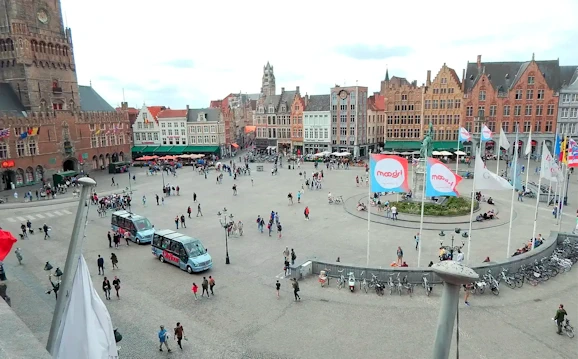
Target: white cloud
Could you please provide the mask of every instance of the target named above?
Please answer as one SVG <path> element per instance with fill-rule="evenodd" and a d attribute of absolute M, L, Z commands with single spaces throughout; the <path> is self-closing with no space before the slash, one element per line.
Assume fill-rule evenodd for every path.
<path fill-rule="evenodd" d="M 578 55 L 567 42 L 578 33 L 576 22 L 562 20 L 561 14 L 578 13 L 578 2 L 574 0 L 551 0 L 546 7 L 524 6 L 517 1 L 489 0 L 478 5 L 456 0 L 399 2 L 353 1 L 349 0 L 280 2 L 260 0 L 206 2 L 186 0 L 165 0 L 161 3 L 151 1 L 119 0 L 62 0 L 68 26 L 72 28 L 79 83 L 87 85 L 91 79 L 94 86 L 113 106 L 122 101 L 122 87 L 128 102 L 137 107 L 143 103 L 183 108 L 187 104 L 197 107 L 208 106 L 209 100 L 222 98 L 231 92 L 259 92 L 263 65 L 268 61 L 274 66 L 278 89 L 300 87 L 303 93 L 325 93 L 335 84 L 354 84 L 356 80 L 376 92 L 388 66 L 391 75 L 405 76 L 422 84 L 428 69 L 435 73 L 445 62 L 460 74 L 468 61 L 475 61 L 477 55 L 482 53 L 484 61 L 500 61 L 529 60 L 534 52 L 537 59 L 554 59 L 560 57 L 563 64 L 578 63 Z"/>

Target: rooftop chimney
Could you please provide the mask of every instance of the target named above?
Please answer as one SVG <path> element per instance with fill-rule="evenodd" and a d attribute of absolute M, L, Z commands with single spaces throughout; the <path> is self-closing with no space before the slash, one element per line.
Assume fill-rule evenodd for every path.
<path fill-rule="evenodd" d="M 299 94 L 300 94 L 300 87 L 298 86 L 296 86 L 296 93 Z"/>
<path fill-rule="evenodd" d="M 427 70 L 427 75 L 426 86 L 428 86 L 428 88 L 431 84 L 431 70 Z"/>
<path fill-rule="evenodd" d="M 127 110 L 128 108 L 128 103 L 126 102 L 121 102 L 121 109 L 123 110 Z"/>
<path fill-rule="evenodd" d="M 189 106 L 187 103 L 186 108 L 187 112 L 189 110 Z"/>
<path fill-rule="evenodd" d="M 282 94 L 284 91 L 285 93 L 285 89 L 283 86 L 281 89 Z"/>
<path fill-rule="evenodd" d="M 482 66 L 481 61 L 481 56 L 483 55 L 478 55 L 477 58 L 477 66 L 478 70 L 481 70 Z"/>
<path fill-rule="evenodd" d="M 466 91 L 465 90 L 466 76 L 466 69 L 463 69 L 462 74 L 462 92 Z"/>

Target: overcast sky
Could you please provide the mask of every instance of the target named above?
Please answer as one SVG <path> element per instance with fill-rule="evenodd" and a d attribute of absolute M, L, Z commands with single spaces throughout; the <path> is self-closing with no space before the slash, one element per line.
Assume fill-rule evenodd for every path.
<path fill-rule="evenodd" d="M 546 6 L 513 0 L 489 0 L 473 3 L 455 0 L 372 1 L 316 0 L 271 1 L 261 0 L 232 1 L 164 0 L 160 2 L 149 0 L 61 0 L 67 23 L 72 30 L 79 83 L 87 85 L 92 81 L 93 87 L 114 107 L 122 101 L 123 91 L 130 106 L 153 105 L 166 105 L 172 108 L 207 107 L 211 99 L 220 99 L 232 92 L 259 93 L 263 67 L 268 61 L 274 66 L 278 92 L 282 86 L 290 90 L 299 85 L 302 93 L 323 94 L 336 84 L 369 86 L 370 91 L 377 91 L 388 67 L 390 76 L 397 75 L 423 83 L 428 69 L 432 70 L 432 78 L 444 63 L 455 69 L 460 77 L 468 61 L 474 62 L 479 53 L 484 61 L 528 61 L 534 52 L 537 60 L 560 58 L 562 65 L 578 64 L 578 24 L 569 14 L 578 14 L 578 0 L 549 0 Z"/>

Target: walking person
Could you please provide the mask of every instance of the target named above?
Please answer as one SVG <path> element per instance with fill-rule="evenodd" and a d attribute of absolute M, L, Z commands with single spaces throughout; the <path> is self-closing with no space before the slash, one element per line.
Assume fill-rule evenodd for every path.
<path fill-rule="evenodd" d="M 142 200 L 143 206 L 146 206 L 146 197 L 147 196 L 143 195 Z"/>
<path fill-rule="evenodd" d="M 416 244 L 415 249 L 418 250 L 419 243 L 420 239 L 419 232 L 414 236 L 414 239 Z"/>
<path fill-rule="evenodd" d="M 174 221 L 175 221 L 176 228 L 178 231 L 179 227 L 179 217 L 178 215 L 176 216 Z"/>
<path fill-rule="evenodd" d="M 289 276 L 291 274 L 291 270 L 289 260 L 287 257 L 284 261 L 284 273 L 285 277 Z"/>
<path fill-rule="evenodd" d="M 46 223 L 44 223 L 43 227 L 44 235 L 45 233 L 44 240 L 47 240 L 45 239 L 50 238 L 50 235 L 48 233 L 50 229 L 50 227 L 48 227 Z"/>
<path fill-rule="evenodd" d="M 107 236 L 109 244 L 109 248 L 112 248 L 112 237 L 110 231 L 108 231 Z"/>
<path fill-rule="evenodd" d="M 123 236 L 124 236 L 125 241 L 127 246 L 129 246 L 130 238 L 130 233 L 127 231 L 125 231 Z M 120 237 L 119 239 L 120 242 Z M 120 234 L 118 235 L 120 236 Z"/>
<path fill-rule="evenodd" d="M 280 289 L 281 285 L 278 279 L 275 284 L 276 289 L 276 293 L 278 300 L 280 297 Z"/>
<path fill-rule="evenodd" d="M 558 309 L 556 312 L 554 319 L 556 321 L 557 327 L 557 334 L 561 335 L 562 333 L 562 329 L 564 321 L 564 317 L 568 314 L 567 313 L 564 308 L 563 304 L 560 304 Z"/>
<path fill-rule="evenodd" d="M 158 194 L 155 194 L 156 202 L 157 206 L 159 206 L 159 198 Z"/>
<path fill-rule="evenodd" d="M 210 297 L 209 295 L 208 286 L 209 284 L 207 279 L 205 278 L 207 277 L 203 277 L 202 286 L 202 298 L 206 292 L 208 298 Z"/>
<path fill-rule="evenodd" d="M 115 289 L 117 298 L 120 299 L 119 293 L 120 287 L 120 283 L 121 283 L 120 279 L 116 276 L 115 276 L 112 285 L 113 283 L 113 285 Z"/>
<path fill-rule="evenodd" d="M 279 221 L 277 224 L 278 239 L 281 239 L 282 237 L 282 227 Z"/>
<path fill-rule="evenodd" d="M 309 210 L 308 206 L 307 206 L 304 211 L 305 220 L 309 221 Z"/>
<path fill-rule="evenodd" d="M 115 248 L 117 249 L 119 248 L 120 238 L 120 234 L 118 233 L 114 233 L 113 238 Z"/>
<path fill-rule="evenodd" d="M 196 283 L 193 283 L 192 287 L 192 291 L 194 295 L 196 301 L 198 299 L 197 295 L 198 289 L 198 285 L 197 287 Z"/>
<path fill-rule="evenodd" d="M 116 266 L 116 269 L 118 269 L 118 259 L 115 253 L 111 253 L 111 257 L 110 257 L 112 264 L 112 269 L 114 270 Z"/>
<path fill-rule="evenodd" d="M 466 306 L 470 306 L 470 304 L 468 300 L 470 295 L 470 288 L 469 290 L 468 285 L 464 284 L 463 287 L 465 291 L 464 302 Z M 473 286 L 473 284 L 470 285 Z"/>
<path fill-rule="evenodd" d="M 397 252 L 397 265 L 400 266 L 403 264 L 403 250 L 398 245 Z"/>
<path fill-rule="evenodd" d="M 209 276 L 209 281 L 208 279 L 209 284 L 209 288 L 210 288 L 211 295 L 214 295 L 214 293 L 213 289 L 215 285 L 215 281 L 213 277 L 212 279 L 212 276 Z"/>
<path fill-rule="evenodd" d="M 294 279 L 293 277 L 292 281 L 292 285 L 294 292 L 295 301 L 300 301 L 301 299 L 299 294 L 298 293 L 300 290 L 299 285 L 295 277 Z"/>
<path fill-rule="evenodd" d="M 110 281 L 106 278 L 108 277 L 104 277 L 102 287 L 105 294 L 105 298 L 108 300 L 110 300 L 110 296 L 111 286 Z"/>
<path fill-rule="evenodd" d="M 102 258 L 99 254 L 98 256 L 97 263 L 99 274 L 100 275 L 104 275 L 104 258 Z"/>
<path fill-rule="evenodd" d="M 162 347 L 164 345 L 169 353 L 171 352 L 171 349 L 169 348 L 168 341 L 168 337 L 169 337 L 168 333 L 165 329 L 163 325 L 160 326 L 160 331 L 158 332 L 158 336 L 160 344 L 159 347 L 159 351 L 163 351 Z"/>
<path fill-rule="evenodd" d="M 180 219 L 181 223 L 181 227 L 183 228 L 186 228 L 185 220 L 185 216 L 183 215 L 181 215 Z"/>
<path fill-rule="evenodd" d="M 111 186 L 115 186 L 115 181 L 113 176 L 111 179 L 112 183 L 111 181 Z"/>
<path fill-rule="evenodd" d="M 201 204 L 199 203 L 197 207 L 197 218 L 200 214 L 200 216 L 203 216 L 201 209 Z"/>
<path fill-rule="evenodd" d="M 284 260 L 286 260 L 286 262 L 289 258 L 291 253 L 288 247 L 287 246 L 283 252 Z"/>
<path fill-rule="evenodd" d="M 187 210 L 188 216 L 188 218 L 191 218 L 191 215 L 192 211 L 191 206 L 188 206 Z"/>
<path fill-rule="evenodd" d="M 16 248 L 15 252 L 14 252 L 20 265 L 22 264 L 23 256 L 22 258 L 21 248 L 17 247 L 19 248 Z"/>
<path fill-rule="evenodd" d="M 296 255 L 293 248 L 291 250 L 291 265 L 294 265 L 295 263 Z"/>
<path fill-rule="evenodd" d="M 181 350 L 183 349 L 181 344 L 182 340 L 184 337 L 184 331 L 183 327 L 179 321 L 178 323 L 177 321 L 176 326 L 174 329 L 174 339 L 176 339 L 178 345 Z"/>

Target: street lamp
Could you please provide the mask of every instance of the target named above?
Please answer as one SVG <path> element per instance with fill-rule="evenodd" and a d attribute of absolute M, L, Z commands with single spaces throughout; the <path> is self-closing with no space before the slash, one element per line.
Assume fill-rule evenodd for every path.
<path fill-rule="evenodd" d="M 461 244 L 461 246 L 455 245 L 454 247 L 454 240 L 455 242 L 454 234 L 452 234 L 451 239 L 451 246 L 444 246 L 443 243 L 445 235 L 445 234 L 442 230 L 439 234 L 440 240 L 440 247 L 450 252 L 449 259 L 453 261 L 453 257 L 454 251 L 460 250 L 464 247 L 465 243 L 464 239 L 462 239 Z"/>
<path fill-rule="evenodd" d="M 228 249 L 228 235 L 229 229 L 233 224 L 233 218 L 234 218 L 233 214 L 230 214 L 228 218 L 227 215 L 227 209 L 223 208 L 222 212 L 218 212 L 217 214 L 219 218 L 219 221 L 225 232 L 226 254 L 226 265 L 230 264 L 229 254 Z"/>
<path fill-rule="evenodd" d="M 61 282 L 61 278 L 63 274 L 63 272 L 57 267 L 54 274 L 50 273 L 51 269 L 52 271 L 53 266 L 48 262 L 45 263 L 44 270 L 48 272 L 49 272 L 49 276 L 48 277 L 52 287 L 53 288 L 46 291 L 46 294 L 51 294 L 49 293 L 54 292 L 56 299 L 58 299 L 58 293 L 60 286 Z M 56 277 L 56 281 L 52 281 L 52 277 Z"/>

